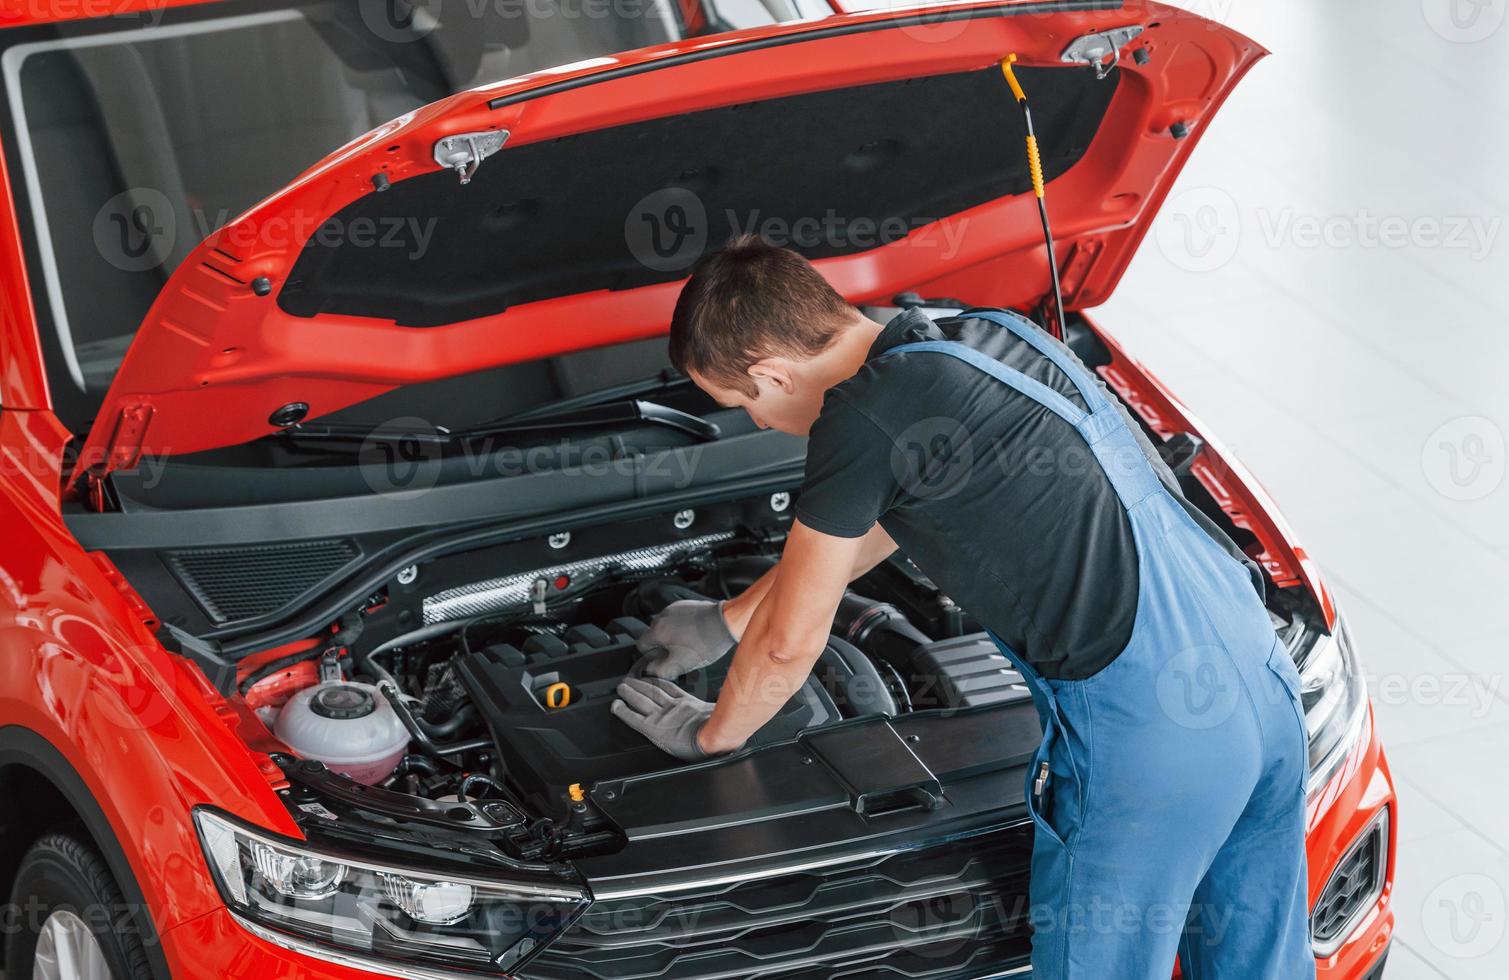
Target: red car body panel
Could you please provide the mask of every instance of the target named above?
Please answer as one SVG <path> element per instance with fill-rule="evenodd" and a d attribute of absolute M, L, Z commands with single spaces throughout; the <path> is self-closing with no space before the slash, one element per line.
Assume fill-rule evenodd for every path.
<path fill-rule="evenodd" d="M 209 912 L 221 904 L 202 859 L 189 811 L 195 803 L 214 799 L 230 810 L 286 833 L 296 828 L 272 790 L 283 775 L 264 754 L 253 753 L 235 731 L 241 719 L 188 661 L 170 654 L 156 641 L 149 612 L 108 563 L 83 551 L 61 520 L 58 489 L 65 432 L 49 412 L 6 409 L 0 413 L 0 442 L 7 478 L 0 482 L 0 531 L 6 542 L 0 594 L 0 716 L 4 726 L 33 732 L 55 748 L 101 809 L 161 928 Z"/>
<path fill-rule="evenodd" d="M 300 836 L 276 792 L 283 776 L 267 755 L 275 746 L 260 723 L 216 692 L 198 668 L 159 645 L 153 613 L 102 555 L 87 553 L 62 522 L 65 447 L 72 436 L 52 413 L 11 183 L 0 183 L 0 273 L 11 287 L 0 293 L 0 466 L 0 540 L 0 735 L 24 730 L 56 756 L 41 772 L 85 812 L 101 818 L 91 828 L 116 871 L 145 901 L 160 935 L 162 960 L 175 977 L 276 976 L 355 978 L 372 975 L 271 944 L 243 930 L 225 910 L 206 867 L 189 813 L 205 802 L 281 835 Z M 369 176 L 384 164 L 396 180 L 435 168 L 428 149 L 443 134 L 496 125 L 514 128 L 520 141 L 728 101 L 766 98 L 811 85 L 810 54 L 787 45 L 668 69 L 688 96 L 668 98 L 663 80 L 630 79 L 494 111 L 489 99 L 608 67 L 526 78 L 456 96 L 344 148 L 194 250 L 175 280 L 223 308 L 215 317 L 183 315 L 189 289 L 165 289 L 111 398 L 108 426 L 96 426 L 89 451 L 120 464 L 142 450 L 180 452 L 263 436 L 268 410 L 288 399 L 285 377 L 318 378 L 319 413 L 409 382 L 663 332 L 679 284 L 546 301 L 412 338 L 389 325 L 352 318 L 293 322 L 246 288 L 202 268 L 224 247 L 277 213 L 329 214 L 370 187 Z M 1140 148 L 1121 160 L 1093 153 L 1050 188 L 1070 308 L 1092 307 L 1110 294 L 1209 115 L 1262 52 L 1256 45 L 1160 4 L 1056 15 L 1046 31 L 1043 19 L 982 21 L 954 40 L 918 46 L 898 32 L 817 40 L 830 86 L 975 67 L 1015 50 L 1025 63 L 1052 63 L 1070 35 L 1127 23 L 1163 19 L 1165 38 L 1183 38 L 1146 76 L 1131 69 L 1096 146 L 1118 139 Z M 1003 306 L 1040 296 L 1047 271 L 1031 200 L 996 201 L 971 214 L 981 229 L 956 259 L 919 272 L 905 242 L 821 263 L 824 272 L 856 303 L 915 287 Z M 1114 357 L 1102 376 L 1159 434 L 1187 431 L 1207 439 L 1194 471 L 1234 521 L 1258 538 L 1261 561 L 1277 583 L 1309 591 L 1334 627 L 1335 605 L 1314 567 L 1265 494 L 1156 379 L 1097 327 Z M 1338 857 L 1385 806 L 1391 810 L 1388 881 L 1392 882 L 1398 809 L 1382 747 L 1370 720 L 1352 755 L 1311 801 L 1310 894 L 1320 891 Z M 1391 884 L 1352 938 L 1319 966 L 1321 978 L 1362 978 L 1387 947 L 1393 928 Z M 644 64 L 681 52 L 813 29 L 812 23 L 700 39 L 612 58 L 614 66 Z M 236 278 L 279 277 L 293 260 L 297 245 L 236 250 Z M 69 20 L 100 13 L 88 4 L 62 1 L 0 14 L 8 26 Z M 146 405 L 153 427 L 134 441 L 114 438 L 121 414 Z M 165 0 L 112 3 L 111 13 L 161 9 Z M 1175 142 L 1166 132 L 1175 119 L 1191 123 L 1191 137 Z M 587 326 L 567 334 L 542 328 L 564 317 Z M 193 339 L 161 329 L 164 320 L 191 323 Z M 845 22 L 882 21 L 890 13 L 845 15 Z"/>
<path fill-rule="evenodd" d="M 35 316 L 14 199 L 8 190 L 0 198 L 0 277 L 12 287 L 0 291 L 0 404 L 9 409 L 47 409 L 50 405 L 47 381 Z M 6 161 L 0 156 L 0 180 L 7 189 L 12 186 Z"/>

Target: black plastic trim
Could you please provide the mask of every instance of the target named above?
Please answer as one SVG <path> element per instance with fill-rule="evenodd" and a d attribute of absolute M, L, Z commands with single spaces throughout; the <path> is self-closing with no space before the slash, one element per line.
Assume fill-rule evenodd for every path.
<path fill-rule="evenodd" d="M 65 522 L 80 544 L 88 550 L 195 548 L 319 539 L 484 521 L 543 516 L 565 509 L 666 495 L 687 487 L 679 482 L 693 470 L 745 479 L 778 473 L 800 477 L 805 457 L 805 440 L 762 432 L 679 449 L 660 450 L 610 463 L 613 471 L 602 475 L 565 470 L 468 480 L 432 486 L 370 487 L 363 493 L 316 499 L 219 507 L 111 513 L 76 512 L 65 514 Z"/>
<path fill-rule="evenodd" d="M 310 635 L 353 608 L 407 566 L 446 554 L 544 533 L 648 515 L 707 500 L 752 495 L 788 489 L 800 480 L 800 473 L 789 473 L 736 481 L 653 497 L 623 500 L 576 511 L 551 512 L 501 526 L 491 523 L 444 528 L 442 533 L 421 534 L 387 550 L 380 564 L 369 564 L 367 574 L 348 582 L 341 591 L 327 593 L 319 604 L 307 607 L 293 619 L 280 620 L 274 615 L 203 634 L 193 639 L 211 648 L 217 658 L 233 661 L 252 652 Z"/>

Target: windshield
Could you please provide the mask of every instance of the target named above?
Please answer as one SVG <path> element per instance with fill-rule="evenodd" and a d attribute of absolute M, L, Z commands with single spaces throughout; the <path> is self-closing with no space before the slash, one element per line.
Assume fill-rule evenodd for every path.
<path fill-rule="evenodd" d="M 87 427 L 148 307 L 184 256 L 211 232 L 284 185 L 333 149 L 391 119 L 460 90 L 526 73 L 700 33 L 781 20 L 830 8 L 819 0 L 719 0 L 431 0 L 411 5 L 400 0 L 329 0 L 295 5 L 245 1 L 165 9 L 155 4 L 137 15 L 4 32 L 3 68 L 10 113 L 6 144 L 18 207 L 31 232 L 27 247 L 55 409 L 75 432 Z"/>

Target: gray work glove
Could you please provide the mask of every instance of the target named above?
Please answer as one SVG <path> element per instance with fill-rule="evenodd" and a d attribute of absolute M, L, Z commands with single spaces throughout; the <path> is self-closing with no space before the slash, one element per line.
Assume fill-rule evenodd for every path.
<path fill-rule="evenodd" d="M 697 742 L 697 736 L 713 711 L 714 705 L 695 697 L 669 681 L 658 678 L 628 677 L 617 686 L 618 698 L 611 703 L 611 713 L 663 751 L 683 761 L 697 761 L 708 757 Z"/>
<path fill-rule="evenodd" d="M 736 641 L 722 616 L 721 603 L 710 600 L 680 600 L 670 604 L 653 619 L 650 628 L 639 637 L 636 644 L 639 651 L 646 655 L 634 672 L 667 679 L 680 677 L 718 661 L 735 645 Z"/>

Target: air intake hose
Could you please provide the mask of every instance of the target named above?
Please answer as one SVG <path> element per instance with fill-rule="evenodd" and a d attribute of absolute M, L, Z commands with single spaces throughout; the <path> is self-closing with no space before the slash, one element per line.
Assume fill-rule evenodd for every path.
<path fill-rule="evenodd" d="M 901 611 L 893 605 L 849 591 L 840 601 L 834 624 L 835 633 L 865 652 L 890 664 L 904 674 L 912 670 L 912 655 L 918 646 L 931 642 L 930 638 L 914 627 Z"/>

